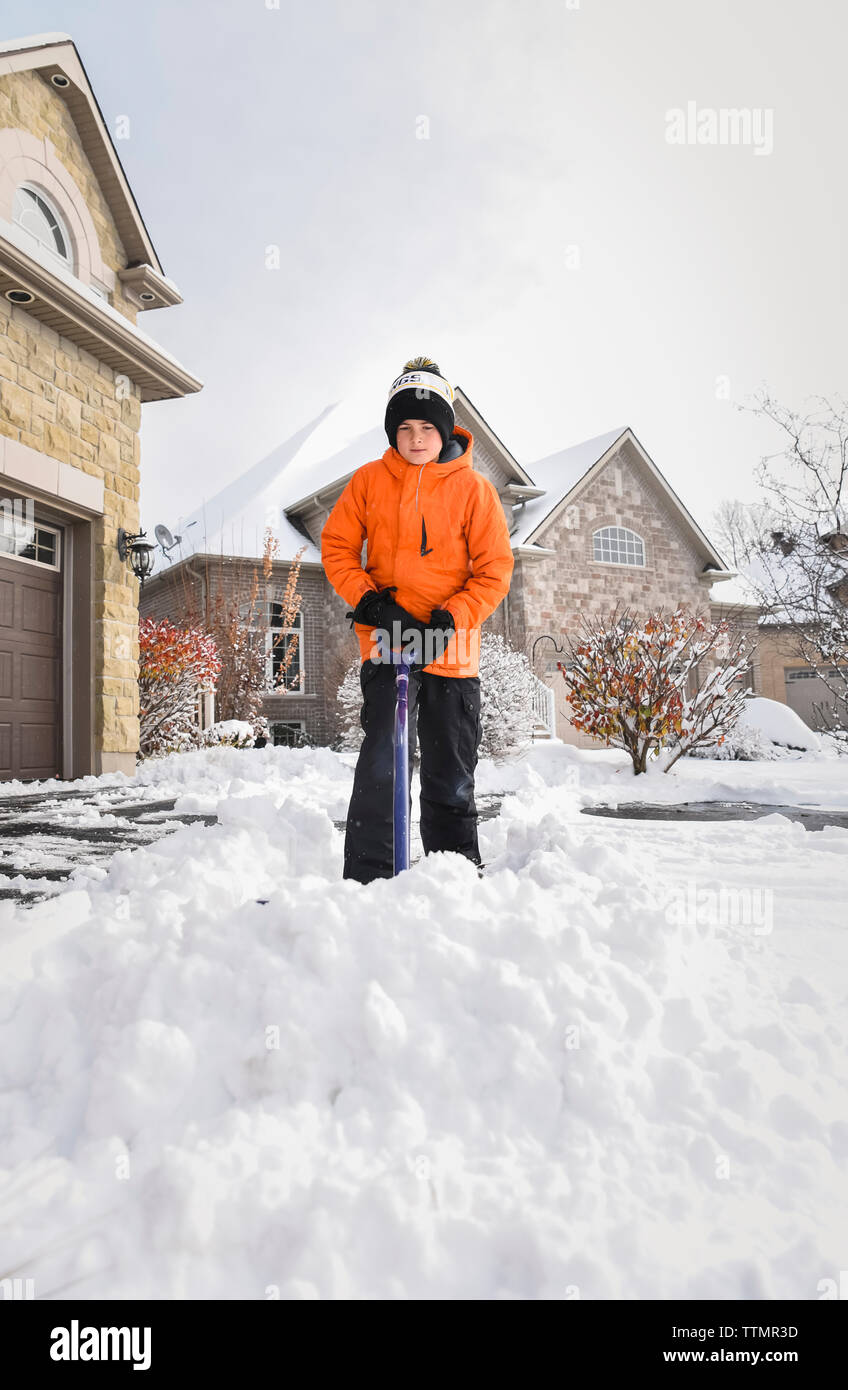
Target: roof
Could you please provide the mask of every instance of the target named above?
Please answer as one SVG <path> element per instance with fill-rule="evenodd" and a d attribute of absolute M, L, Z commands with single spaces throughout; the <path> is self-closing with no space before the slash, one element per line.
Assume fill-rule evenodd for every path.
<path fill-rule="evenodd" d="M 76 46 L 70 35 L 60 32 L 50 32 L 0 42 L 0 75 L 21 71 L 39 70 L 47 79 L 54 73 L 63 73 L 69 80 L 69 86 L 51 88 L 65 103 L 73 119 L 82 144 L 113 217 L 130 265 L 146 262 L 162 275 L 162 267 L 148 232 Z"/>
<path fill-rule="evenodd" d="M 313 420 L 181 521 L 178 530 L 184 538 L 180 553 L 183 558 L 192 553 L 221 554 L 256 558 L 262 554 L 265 529 L 270 524 L 278 540 L 278 560 L 291 561 L 301 546 L 307 544 L 301 562 L 321 563 L 320 550 L 302 534 L 291 518 L 310 509 L 316 496 L 323 492 L 325 506 L 357 468 L 384 455 L 387 445 L 383 424 L 382 395 L 373 399 L 367 392 L 327 406 Z M 520 469 L 523 475 L 547 490 L 543 496 L 525 503 L 511 538 L 512 548 L 530 556 L 551 554 L 541 533 L 546 520 L 621 440 L 630 440 L 681 515 L 706 561 L 722 571 L 726 566 L 628 427 L 621 427 L 545 457 Z M 731 601 L 728 589 L 722 584 L 720 601 Z M 362 427 L 377 418 L 380 424 Z"/>
<path fill-rule="evenodd" d="M 726 570 L 725 562 L 655 464 L 630 427 L 620 427 L 527 465 L 527 471 L 538 484 L 550 488 L 546 495 L 527 503 L 518 517 L 518 527 L 511 537 L 513 546 L 525 546 L 530 553 L 538 546 L 544 547 L 544 526 L 563 503 L 586 483 L 595 469 L 602 465 L 615 446 L 627 441 L 631 444 L 636 454 L 675 510 L 694 544 L 708 564 L 722 571 Z"/>
<path fill-rule="evenodd" d="M 227 555 L 256 558 L 262 555 L 266 527 L 270 526 L 278 542 L 277 559 L 291 561 L 302 546 L 308 547 L 301 557 L 302 562 L 320 563 L 320 552 L 297 529 L 286 515 L 284 509 L 297 483 L 303 484 L 310 475 L 308 442 L 335 408 L 331 404 L 304 427 L 187 515 L 181 516 L 177 529 L 183 540 L 174 557 L 185 558 L 193 554 Z"/>
<path fill-rule="evenodd" d="M 513 546 L 526 544 L 528 538 L 564 499 L 594 464 L 601 459 L 625 432 L 627 427 L 621 427 L 526 464 L 526 470 L 535 484 L 546 489 L 545 496 L 527 502 L 518 515 L 518 526 L 511 538 Z"/>

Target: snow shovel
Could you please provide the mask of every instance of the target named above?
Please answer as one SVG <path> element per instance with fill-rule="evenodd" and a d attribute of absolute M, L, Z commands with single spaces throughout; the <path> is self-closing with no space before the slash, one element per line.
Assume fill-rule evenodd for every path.
<path fill-rule="evenodd" d="M 408 704 L 409 666 L 402 660 L 397 664 L 396 685 L 396 703 L 393 734 L 394 754 L 393 798 L 393 871 L 395 876 L 410 867 L 409 784 L 408 743 Z"/>

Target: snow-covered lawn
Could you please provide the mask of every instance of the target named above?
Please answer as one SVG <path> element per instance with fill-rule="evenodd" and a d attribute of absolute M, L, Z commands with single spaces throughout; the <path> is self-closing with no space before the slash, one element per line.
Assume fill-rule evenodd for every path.
<path fill-rule="evenodd" d="M 846 1051 L 848 830 L 810 832 L 778 815 L 747 823 L 626 822 L 581 816 L 581 804 L 634 800 L 749 800 L 848 808 L 848 760 L 815 756 L 773 763 L 681 761 L 672 773 L 634 779 L 618 753 L 581 753 L 551 742 L 503 766 L 479 764 L 477 790 L 508 792 L 499 816 L 479 826 L 486 878 L 458 856 L 432 855 L 398 878 L 366 886 L 341 881 L 342 835 L 355 758 L 320 750 L 217 748 L 145 765 L 131 786 L 143 796 L 178 795 L 176 811 L 215 811 L 219 825 L 190 824 L 145 849 L 117 853 L 108 870 L 85 869 L 56 897 L 27 909 L 0 902 L 0 1274 L 35 1279 L 35 1296 L 182 1298 L 817 1298 L 848 1260 Z"/>

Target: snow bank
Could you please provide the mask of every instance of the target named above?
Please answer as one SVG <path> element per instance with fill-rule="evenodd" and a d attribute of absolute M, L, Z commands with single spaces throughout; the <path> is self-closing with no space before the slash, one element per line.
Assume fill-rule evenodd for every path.
<path fill-rule="evenodd" d="M 821 740 L 788 705 L 762 697 L 752 697 L 746 703 L 739 720 L 740 727 L 759 731 L 763 737 L 773 743 L 806 751 L 818 752 L 822 750 Z"/>
<path fill-rule="evenodd" d="M 326 750 L 216 748 L 144 765 L 142 783 L 181 789 L 180 807 L 215 805 L 219 825 L 192 824 L 142 850 L 116 854 L 109 871 L 27 911 L 0 903 L 0 1167 L 3 1267 L 35 1280 L 35 1296 L 182 1298 L 816 1298 L 817 1282 L 843 1267 L 847 1233 L 842 1165 L 848 1153 L 844 1067 L 844 900 L 846 831 L 807 832 L 779 817 L 736 826 L 625 825 L 579 817 L 580 778 L 617 779 L 616 759 L 542 745 L 508 768 L 481 767 L 481 784 L 515 780 L 499 818 L 480 824 L 487 879 L 455 855 L 432 855 L 400 878 L 365 886 L 341 881 L 342 838 L 331 822 L 350 794 L 351 764 Z M 712 886 L 731 887 L 753 911 L 703 912 L 697 899 Z M 815 913 L 803 882 L 815 884 Z"/>
<path fill-rule="evenodd" d="M 479 793 L 511 792 L 532 798 L 549 787 L 570 788 L 567 813 L 577 815 L 582 806 L 604 804 L 615 806 L 637 801 L 663 805 L 694 801 L 743 801 L 774 805 L 792 805 L 848 810 L 848 760 L 833 750 L 819 754 L 789 753 L 778 762 L 738 762 L 709 759 L 681 758 L 667 774 L 657 763 L 649 763 L 646 773 L 635 777 L 628 754 L 616 749 L 581 750 L 557 741 L 540 741 L 503 765 L 486 760 L 478 766 L 476 785 Z"/>

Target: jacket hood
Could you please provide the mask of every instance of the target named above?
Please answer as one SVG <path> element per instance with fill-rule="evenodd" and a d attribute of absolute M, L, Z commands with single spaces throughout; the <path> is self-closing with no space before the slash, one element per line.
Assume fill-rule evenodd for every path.
<path fill-rule="evenodd" d="M 473 465 L 472 457 L 473 445 L 473 437 L 467 428 L 456 425 L 452 434 L 464 445 L 464 452 L 457 458 L 440 463 L 436 460 L 427 465 L 437 470 L 440 476 L 462 469 L 471 469 Z M 394 446 L 389 446 L 381 457 L 392 473 L 398 478 L 402 477 L 405 470 L 420 468 L 424 465 L 410 463 L 400 455 Z"/>

